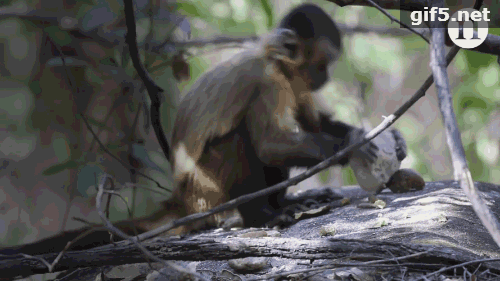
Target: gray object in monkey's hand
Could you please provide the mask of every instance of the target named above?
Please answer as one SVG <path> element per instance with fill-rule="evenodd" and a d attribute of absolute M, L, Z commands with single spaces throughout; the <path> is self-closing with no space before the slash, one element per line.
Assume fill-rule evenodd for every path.
<path fill-rule="evenodd" d="M 406 157 L 407 151 L 406 142 L 399 131 L 395 129 L 385 130 L 371 141 L 378 146 L 377 160 L 371 164 L 364 161 L 359 151 L 353 151 L 353 155 L 350 160 L 350 164 L 356 176 L 358 183 L 364 190 L 373 194 L 378 193 L 387 187 L 394 193 L 408 192 L 414 190 L 422 190 L 425 185 L 423 178 L 415 171 L 410 169 L 400 169 L 401 161 Z"/>

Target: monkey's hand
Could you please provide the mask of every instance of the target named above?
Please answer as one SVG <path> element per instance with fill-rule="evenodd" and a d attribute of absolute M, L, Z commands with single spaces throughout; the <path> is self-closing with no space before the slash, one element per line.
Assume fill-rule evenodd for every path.
<path fill-rule="evenodd" d="M 377 160 L 379 148 L 378 147 L 374 142 L 371 141 L 357 149 L 361 158 L 366 161 L 370 164 L 372 164 Z M 362 140 L 366 134 L 365 130 L 356 128 L 352 129 L 349 133 L 349 145 L 357 142 Z"/>
<path fill-rule="evenodd" d="M 396 144 L 396 148 L 395 148 L 398 161 L 400 161 L 400 162 L 406 158 L 407 154 L 407 147 L 406 142 L 399 130 L 395 129 L 392 129 L 391 132 L 393 134 Z"/>

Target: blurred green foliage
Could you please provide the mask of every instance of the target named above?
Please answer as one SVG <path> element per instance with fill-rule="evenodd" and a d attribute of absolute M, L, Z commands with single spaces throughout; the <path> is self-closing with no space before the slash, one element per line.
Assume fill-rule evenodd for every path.
<path fill-rule="evenodd" d="M 71 89 L 65 86 L 66 72 L 60 70 L 63 65 L 62 60 L 49 55 L 45 67 L 54 69 L 52 74 L 35 75 L 40 57 L 40 27 L 29 21 L 12 17 L 1 20 L 0 45 L 4 60 L 0 66 L 2 89 L 0 96 L 0 132 L 9 132 L 9 136 L 3 139 L 0 148 L 7 158 L 21 161 L 35 149 L 50 151 L 44 157 L 58 160 L 36 167 L 48 180 L 53 175 L 77 171 L 78 175 L 74 178 L 79 197 L 90 198 L 95 194 L 95 176 L 103 171 L 103 167 L 113 162 L 105 162 L 100 156 L 93 159 L 79 147 L 71 147 L 82 132 L 74 131 L 70 124 L 80 124 L 72 106 Z M 394 37 L 390 35 L 370 33 L 357 33 L 344 36 L 344 54 L 336 65 L 333 74 L 335 81 L 324 88 L 325 105 L 335 111 L 337 118 L 358 126 L 378 108 L 387 116 L 392 109 L 402 104 L 413 94 L 428 75 L 429 45 L 417 35 Z M 462 50 L 448 69 L 452 88 L 453 103 L 473 179 L 500 184 L 499 150 L 500 98 L 499 78 L 500 70 L 495 56 Z M 259 35 L 271 29 L 287 10 L 304 1 L 270 0 L 185 0 L 177 2 L 177 12 L 189 18 L 193 38 L 205 38 L 216 35 L 245 36 Z M 406 165 L 420 172 L 426 181 L 452 178 L 453 173 L 440 115 L 435 97 L 429 95 L 394 124 L 406 138 L 409 148 Z M 222 49 L 219 45 L 209 45 L 203 48 L 190 47 L 188 59 L 191 81 L 179 83 L 174 79 L 171 67 L 171 53 L 157 56 L 141 53 L 150 74 L 165 91 L 162 109 L 162 124 L 169 137 L 175 120 L 176 108 L 183 91 L 189 88 L 200 75 L 215 63 L 226 58 L 235 48 Z M 119 88 L 108 72 L 99 70 L 103 66 L 123 67 L 126 75 L 136 76 L 126 49 L 100 49 L 96 46 L 82 44 L 81 48 L 89 52 L 82 56 L 88 60 L 65 58 L 65 64 L 73 68 L 72 76 L 78 81 L 83 81 L 79 86 L 96 92 L 101 91 L 114 97 Z M 365 7 L 341 7 L 324 0 L 311 1 L 321 6 L 338 22 L 351 26 L 399 27 L 376 9 Z M 159 151 L 145 150 L 135 156 L 154 169 L 148 174 L 168 186 L 170 166 Z M 118 14 L 122 12 L 120 1 L 110 0 L 95 1 L 88 0 L 74 2 L 75 16 L 80 19 L 97 7 L 104 7 Z M 147 214 L 158 206 L 159 194 L 141 190 L 137 195 L 136 214 Z M 61 46 L 72 45 L 67 30 L 52 26 L 42 29 L 53 41 Z M 31 228 L 13 225 L 6 239 L 15 244 L 25 235 L 31 235 Z M 113 218 L 125 218 L 127 214 L 124 201 L 116 200 L 111 211 Z M 383 87 L 390 83 L 399 84 L 402 93 L 384 99 Z M 148 20 L 137 21 L 138 39 L 146 40 L 150 28 Z M 122 138 L 106 143 L 108 149 L 117 155 L 127 150 L 121 144 Z M 139 98 L 134 97 L 117 105 L 125 104 L 130 112 L 138 111 Z M 112 131 L 108 123 L 88 117 L 89 123 L 104 131 Z M 343 169 L 343 184 L 352 184 L 356 181 L 352 169 Z M 133 188 L 128 187 L 122 192 L 125 202 L 133 202 Z M 24 203 L 30 207 L 30 215 L 38 215 L 40 211 L 31 200 Z M 149 180 L 141 178 L 136 185 L 154 186 Z M 72 184 L 56 182 L 54 189 L 64 186 L 66 192 Z M 10 170 L 11 175 L 20 178 L 21 167 Z M 367 101 L 377 94 L 382 96 L 370 106 Z M 66 136 L 58 133 L 65 125 L 69 128 Z M 108 104 L 97 104 L 98 110 L 106 111 Z M 320 179 L 328 181 L 328 172 L 321 172 Z M 12 1 L 0 1 L 0 6 L 8 6 Z M 91 25 L 92 20 L 86 17 L 83 23 Z M 489 31 L 493 34 L 500 35 L 497 28 Z M 398 17 L 400 12 L 390 11 L 393 16 Z M 390 109 L 384 109 L 387 104 L 394 104 Z M 85 97 L 87 93 L 82 93 L 78 97 Z M 376 126 L 380 119 L 372 122 Z M 121 124 L 115 121 L 118 128 Z"/>
<path fill-rule="evenodd" d="M 477 180 L 500 183 L 500 176 L 496 176 L 494 171 L 498 171 L 499 155 L 499 140 L 489 135 L 485 129 L 490 121 L 493 113 L 499 110 L 500 92 L 498 85 L 499 68 L 496 57 L 471 51 L 462 50 L 451 65 L 456 71 L 450 71 L 450 76 L 454 106 L 473 178 Z M 399 37 L 393 37 L 389 35 L 357 34 L 344 37 L 344 46 L 345 54 L 337 64 L 334 73 L 336 81 L 343 81 L 329 86 L 323 91 L 328 92 L 328 103 L 335 111 L 337 117 L 357 125 L 363 117 L 370 113 L 368 108 L 365 113 L 359 110 L 361 100 L 348 94 L 339 84 L 363 84 L 366 99 L 372 94 L 374 79 L 378 75 L 390 75 L 411 80 L 413 76 L 403 76 L 404 72 L 412 71 L 412 57 L 421 56 L 428 60 L 428 44 L 419 37 L 414 35 Z M 294 1 L 292 5 L 286 1 L 250 1 L 246 0 L 214 1 L 200 1 L 183 1 L 178 7 L 185 14 L 201 19 L 217 28 L 222 34 L 237 35 L 251 35 L 255 32 L 262 33 L 268 29 L 273 17 L 279 20 L 281 14 L 276 12 L 278 5 L 292 6 L 303 1 Z M 434 166 L 433 157 L 426 155 L 426 148 L 440 147 L 442 159 L 451 159 L 446 145 L 438 142 L 445 139 L 443 130 L 439 138 L 426 131 L 426 126 L 417 118 L 411 117 L 408 112 L 394 125 L 402 131 L 409 145 L 409 166 L 420 172 L 426 180 L 435 180 L 452 177 L 453 171 L 449 160 L 442 162 L 450 164 L 447 169 Z M 397 23 L 391 24 L 389 19 L 378 10 L 368 7 L 339 7 L 334 4 L 318 0 L 313 2 L 331 13 L 337 22 L 353 25 L 399 27 Z M 212 63 L 195 56 L 190 61 L 193 81 Z M 344 185 L 356 182 L 352 169 L 344 169 L 343 175 Z M 247 9 L 246 15 L 253 15 L 238 19 L 234 9 L 238 5 L 239 9 Z M 417 83 L 410 84 L 415 91 L 425 78 L 419 77 L 414 78 Z M 499 28 L 490 29 L 491 34 L 500 35 Z M 203 34 L 204 30 L 195 28 L 195 36 Z M 325 181 L 328 177 L 328 173 L 321 173 L 320 178 Z M 394 17 L 399 18 L 399 11 L 389 11 Z M 407 100 L 408 96 L 397 100 L 399 105 Z M 436 114 L 439 123 L 442 116 L 438 110 Z M 402 81 L 404 89 L 410 82 Z M 447 177 L 442 174 L 448 171 Z M 268 9 L 274 9 L 271 14 Z M 268 24 L 263 26 L 266 19 Z M 453 83 L 458 79 L 460 83 Z"/>

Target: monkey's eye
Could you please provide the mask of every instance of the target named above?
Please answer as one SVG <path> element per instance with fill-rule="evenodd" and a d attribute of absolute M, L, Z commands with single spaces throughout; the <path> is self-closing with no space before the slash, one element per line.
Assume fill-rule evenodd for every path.
<path fill-rule="evenodd" d="M 289 50 L 290 50 L 290 57 L 293 58 L 296 56 L 297 46 L 298 45 L 286 43 L 285 42 L 284 47 Z"/>
<path fill-rule="evenodd" d="M 322 62 L 324 63 L 320 63 L 318 66 L 318 71 L 321 72 L 325 72 L 326 70 L 326 63 Z"/>

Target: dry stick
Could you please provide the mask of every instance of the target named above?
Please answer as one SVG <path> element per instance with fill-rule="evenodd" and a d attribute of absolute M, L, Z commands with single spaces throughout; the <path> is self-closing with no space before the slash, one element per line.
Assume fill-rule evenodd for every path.
<path fill-rule="evenodd" d="M 361 140 L 343 149 L 333 156 L 323 161 L 315 166 L 296 176 L 280 183 L 267 188 L 253 193 L 244 195 L 213 208 L 208 211 L 190 215 L 168 223 L 158 228 L 141 234 L 133 238 L 134 241 L 141 241 L 153 238 L 163 233 L 180 226 L 185 225 L 203 219 L 212 215 L 223 211 L 232 209 L 242 204 L 250 201 L 256 198 L 269 195 L 276 192 L 286 189 L 288 187 L 296 184 L 333 165 L 351 151 L 367 143 L 391 125 L 417 101 L 424 96 L 426 91 L 429 89 L 433 82 L 433 78 L 431 74 L 417 92 L 393 114 L 385 118 L 384 121 L 371 131 Z M 447 55 L 446 60 L 448 66 L 461 48 L 454 46 Z"/>
<path fill-rule="evenodd" d="M 129 208 L 127 200 L 120 194 L 114 191 L 106 190 L 105 193 L 107 193 L 109 197 L 108 196 L 108 200 L 113 195 L 114 195 L 121 199 L 123 203 L 127 206 L 128 217 L 131 218 L 132 216 L 132 210 Z M 134 233 L 134 235 L 138 235 L 138 232 L 136 227 L 135 224 L 132 223 L 132 229 Z M 112 243 L 116 243 L 113 241 L 113 237 L 111 235 L 111 239 L 110 239 Z M 105 208 L 107 208 L 106 211 L 109 211 L 108 206 Z M 107 217 L 109 220 L 109 216 L 107 213 Z M 113 185 L 113 182 L 110 183 Z M 109 203 L 109 200 L 108 201 Z"/>
<path fill-rule="evenodd" d="M 187 49 L 185 48 L 196 47 L 201 48 L 206 47 L 209 45 L 234 44 L 242 44 L 249 41 L 257 41 L 260 37 L 255 35 L 237 37 L 224 35 L 220 35 L 212 37 L 194 39 L 186 41 L 182 41 L 166 42 L 159 46 L 154 48 L 154 51 L 158 53 L 160 49 L 169 44 L 178 48 Z M 337 23 L 338 28 L 342 31 L 343 34 L 356 33 L 369 33 L 371 32 L 385 35 L 400 36 L 406 36 L 415 33 L 420 36 L 429 43 L 428 39 L 424 35 L 413 29 L 410 31 L 400 28 L 391 28 L 383 26 L 366 26 L 360 25 L 352 27 L 341 23 Z"/>
<path fill-rule="evenodd" d="M 66 57 L 59 45 L 55 42 L 44 32 L 44 36 L 48 38 L 59 53 L 61 55 L 61 59 L 64 70 L 66 74 L 67 82 L 73 94 L 77 92 L 75 87 L 76 83 L 74 77 L 70 75 L 71 71 L 66 64 L 65 57 Z M 68 189 L 69 192 L 69 196 L 66 208 L 64 214 L 63 219 L 63 223 L 61 227 L 61 231 L 64 231 L 66 226 L 72 201 L 73 201 L 75 193 L 77 189 L 75 182 L 70 182 Z M 70 175 L 70 181 L 72 176 L 78 173 L 74 168 L 69 171 Z M 83 136 L 81 136 L 80 139 L 81 140 Z"/>
<path fill-rule="evenodd" d="M 100 140 L 90 125 L 85 115 L 81 114 L 79 115 L 82 119 L 87 128 L 93 136 L 96 141 L 104 152 L 109 155 L 120 163 L 125 167 L 132 170 L 132 169 L 139 175 L 151 181 L 156 183 L 157 186 L 161 189 L 170 192 L 172 191 L 160 185 L 160 183 L 152 178 L 137 170 L 129 164 L 124 162 L 119 158 L 109 151 Z"/>
<path fill-rule="evenodd" d="M 498 258 L 491 258 L 487 259 L 482 259 L 471 261 L 466 262 L 459 264 L 443 268 L 434 272 L 428 274 L 424 276 L 419 279 L 416 279 L 418 280 L 416 281 L 425 279 L 437 274 L 442 273 L 449 270 L 458 268 L 477 263 L 490 262 L 500 261 L 500 259 Z"/>
<path fill-rule="evenodd" d="M 101 226 L 102 227 L 93 227 L 81 233 L 74 239 L 68 242 L 61 252 L 57 256 L 49 267 L 49 272 L 52 272 L 53 268 L 56 266 L 59 261 L 72 245 L 81 239 L 82 239 L 88 235 L 96 231 L 102 230 L 106 230 L 106 228 Z"/>
<path fill-rule="evenodd" d="M 138 47 L 136 39 L 136 27 L 133 4 L 133 0 L 124 0 L 125 17 L 127 29 L 127 34 L 125 40 L 129 47 L 129 51 L 133 64 L 133 65 L 146 88 L 151 101 L 150 117 L 158 141 L 166 159 L 170 160 L 170 147 L 167 140 L 166 135 L 161 124 L 161 114 L 160 116 L 161 98 L 160 96 L 163 89 L 156 85 L 156 84 L 146 71 L 143 66 L 142 62 L 140 60 Z"/>
<path fill-rule="evenodd" d="M 96 198 L 96 208 L 101 219 L 104 225 L 107 229 L 123 239 L 131 241 L 137 248 L 141 250 L 146 257 L 151 259 L 164 265 L 172 268 L 180 272 L 194 276 L 202 280 L 209 281 L 202 276 L 194 272 L 187 271 L 183 268 L 172 263 L 167 262 L 157 257 L 143 246 L 143 245 L 119 229 L 114 226 L 106 217 L 104 213 L 101 208 L 101 203 L 104 192 L 104 187 L 108 179 L 111 180 L 110 176 L 105 174 L 106 175 L 102 176 L 100 184 L 98 186 L 98 192 Z"/>
<path fill-rule="evenodd" d="M 255 35 L 249 36 L 236 37 L 232 36 L 219 35 L 214 37 L 206 38 L 195 39 L 187 41 L 173 42 L 166 42 L 154 49 L 161 49 L 166 45 L 171 44 L 177 48 L 200 47 L 204 47 L 208 45 L 222 44 L 239 43 L 243 43 L 247 41 L 255 41 L 259 39 L 259 37 Z"/>
<path fill-rule="evenodd" d="M 372 0 L 366 0 L 368 3 L 377 9 L 390 19 L 391 19 L 392 22 L 396 22 L 400 24 L 402 26 L 419 36 L 429 44 L 430 44 L 429 40 L 422 34 L 418 32 L 413 28 L 400 21 L 394 17 L 384 9 Z"/>
<path fill-rule="evenodd" d="M 287 276 L 292 274 L 305 273 L 315 271 L 319 271 L 339 267 L 344 267 L 351 266 L 349 267 L 378 266 L 384 263 L 393 261 L 397 263 L 393 266 L 398 266 L 400 260 L 402 260 L 419 257 L 423 255 L 427 254 L 433 250 L 428 250 L 423 252 L 417 253 L 395 258 L 386 259 L 371 261 L 360 263 L 334 263 L 322 266 L 306 269 L 284 272 L 276 274 L 247 279 L 246 281 L 253 281 L 269 279 L 282 277 Z"/>
<path fill-rule="evenodd" d="M 138 105 L 136 114 L 128 136 L 127 139 L 128 145 L 129 143 L 128 155 L 132 155 L 133 153 L 133 145 L 132 141 L 133 141 L 135 135 L 135 131 L 138 124 L 139 117 L 143 104 L 142 102 Z M 131 210 L 131 214 L 129 217 L 131 220 L 135 212 L 136 199 L 137 193 L 137 175 L 134 173 L 130 173 L 130 177 L 133 184 L 132 191 Z M 129 159 L 129 164 L 131 164 L 130 161 Z"/>
<path fill-rule="evenodd" d="M 459 180 L 461 188 L 466 194 L 472 204 L 473 209 L 496 243 L 500 248 L 500 225 L 495 217 L 477 191 L 475 187 L 468 167 L 464 149 L 461 140 L 461 136 L 453 109 L 453 103 L 448 80 L 447 70 L 444 65 L 445 27 L 443 22 L 434 22 L 431 27 L 432 38 L 431 45 L 431 67 L 436 83 L 436 87 L 438 96 L 439 106 L 443 119 L 448 147 L 451 155 L 454 171 L 454 179 Z M 444 0 L 441 0 L 440 7 L 444 7 Z"/>

